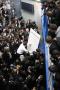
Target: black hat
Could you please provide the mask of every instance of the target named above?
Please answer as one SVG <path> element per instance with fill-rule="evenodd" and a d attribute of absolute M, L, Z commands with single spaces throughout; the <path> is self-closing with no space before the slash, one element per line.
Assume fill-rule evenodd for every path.
<path fill-rule="evenodd" d="M 60 55 L 60 52 L 56 49 L 52 51 L 52 54 L 55 55 Z"/>
<path fill-rule="evenodd" d="M 54 73 L 57 72 L 57 67 L 55 65 L 51 65 L 49 68 L 50 72 Z"/>
<path fill-rule="evenodd" d="M 60 37 L 55 38 L 57 39 L 57 44 L 60 48 Z"/>
<path fill-rule="evenodd" d="M 55 76 L 55 80 L 60 81 L 60 73 L 56 73 Z"/>

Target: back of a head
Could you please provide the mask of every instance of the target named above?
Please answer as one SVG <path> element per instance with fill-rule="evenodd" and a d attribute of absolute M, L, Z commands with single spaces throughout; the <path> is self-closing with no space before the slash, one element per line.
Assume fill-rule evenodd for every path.
<path fill-rule="evenodd" d="M 57 30 L 57 25 L 55 24 L 51 24 L 53 23 L 49 24 L 49 28 L 53 30 Z"/>
<path fill-rule="evenodd" d="M 51 36 L 47 36 L 46 41 L 48 43 L 52 43 L 52 37 Z"/>

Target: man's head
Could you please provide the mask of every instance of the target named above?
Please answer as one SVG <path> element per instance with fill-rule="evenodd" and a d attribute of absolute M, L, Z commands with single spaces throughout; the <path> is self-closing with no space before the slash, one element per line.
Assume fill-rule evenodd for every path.
<path fill-rule="evenodd" d="M 46 41 L 46 42 L 50 44 L 51 42 L 52 44 L 52 37 L 51 36 L 47 36 Z"/>

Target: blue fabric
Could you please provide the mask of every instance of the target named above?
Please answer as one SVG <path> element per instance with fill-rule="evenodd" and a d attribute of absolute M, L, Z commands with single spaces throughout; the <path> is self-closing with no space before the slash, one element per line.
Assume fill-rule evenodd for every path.
<path fill-rule="evenodd" d="M 44 49 L 45 46 L 45 43 L 44 43 L 48 34 L 48 29 L 47 25 L 48 27 L 47 22 L 48 24 L 47 16 L 45 15 L 43 15 L 42 18 L 41 22 L 42 20 L 42 31 L 40 32 L 41 34 L 41 39 L 38 47 L 39 47 L 42 53 L 45 53 L 45 49 L 44 51 L 45 47 Z"/>
<path fill-rule="evenodd" d="M 46 46 L 46 38 L 48 34 L 48 22 L 47 17 L 48 16 L 44 15 L 42 17 L 42 44 L 41 42 L 42 48 L 42 52 L 45 53 L 45 65 L 46 77 L 46 90 L 49 90 L 48 83 L 48 65 L 47 54 L 48 52 Z"/>

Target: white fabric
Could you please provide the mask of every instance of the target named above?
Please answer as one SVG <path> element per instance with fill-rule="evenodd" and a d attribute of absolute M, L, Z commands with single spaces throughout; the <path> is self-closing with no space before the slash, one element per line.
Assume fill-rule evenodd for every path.
<path fill-rule="evenodd" d="M 6 5 L 7 9 L 9 9 L 10 11 L 11 7 L 10 4 L 8 4 Z"/>
<path fill-rule="evenodd" d="M 57 29 L 56 33 L 56 37 L 60 37 L 60 25 Z"/>
<path fill-rule="evenodd" d="M 24 55 L 20 55 L 20 60 L 23 61 L 24 61 Z"/>
<path fill-rule="evenodd" d="M 2 59 L 2 56 L 3 54 L 0 50 L 0 59 Z"/>
<path fill-rule="evenodd" d="M 0 24 L 0 28 L 2 26 L 1 22 Z"/>
<path fill-rule="evenodd" d="M 25 51 L 26 53 L 28 51 L 23 44 L 24 43 L 22 43 L 17 50 L 18 55 L 19 54 L 21 54 Z"/>

